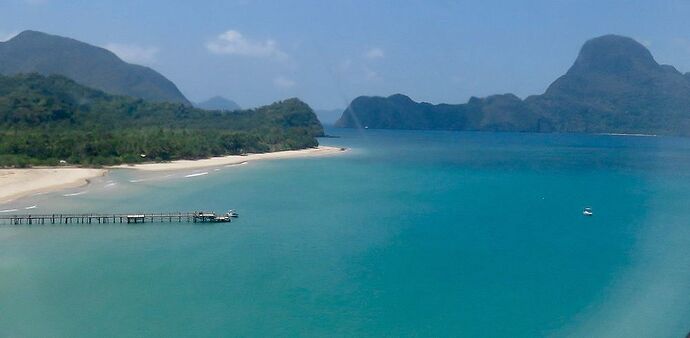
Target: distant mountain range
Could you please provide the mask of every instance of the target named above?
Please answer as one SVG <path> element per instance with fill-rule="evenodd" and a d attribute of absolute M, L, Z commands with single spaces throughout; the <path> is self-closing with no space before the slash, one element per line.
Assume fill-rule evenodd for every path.
<path fill-rule="evenodd" d="M 237 103 L 232 100 L 225 98 L 221 96 L 215 96 L 205 101 L 193 104 L 194 106 L 201 109 L 212 110 L 231 111 L 240 110 L 241 108 Z"/>
<path fill-rule="evenodd" d="M 679 135 L 690 135 L 690 73 L 682 74 L 671 66 L 658 64 L 646 48 L 631 38 L 614 35 L 606 35 L 586 41 L 575 62 L 567 72 L 551 84 L 544 94 L 531 96 L 523 100 L 512 94 L 495 95 L 484 98 L 473 97 L 464 105 L 418 103 L 399 93 L 388 97 L 359 97 L 353 100 L 337 122 L 335 126 L 352 128 L 363 127 L 389 129 L 420 129 L 488 131 L 549 132 L 630 133 Z"/>
<path fill-rule="evenodd" d="M 72 39 L 34 31 L 25 31 L 6 42 L 0 42 L 0 74 L 11 75 L 22 73 L 39 73 L 45 75 L 60 75 L 68 77 L 83 85 L 104 91 L 110 94 L 131 96 L 151 101 L 181 103 L 189 106 L 190 103 L 172 82 L 157 72 L 147 67 L 126 63 L 110 51 Z"/>

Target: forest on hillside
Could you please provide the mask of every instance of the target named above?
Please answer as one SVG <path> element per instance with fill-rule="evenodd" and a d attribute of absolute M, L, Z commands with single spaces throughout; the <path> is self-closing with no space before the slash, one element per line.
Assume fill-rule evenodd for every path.
<path fill-rule="evenodd" d="M 194 159 L 225 155 L 300 149 L 318 146 L 317 136 L 323 136 L 323 128 L 311 108 L 299 99 L 293 98 L 255 109 L 234 111 L 210 111 L 194 108 L 184 104 L 150 102 L 135 98 L 111 95 L 80 85 L 65 77 L 54 75 L 23 74 L 14 76 L 0 76 L 0 167 L 23 167 L 37 165 L 56 165 L 63 161 L 75 165 L 97 166 L 150 161 L 166 161 L 180 159 Z"/>

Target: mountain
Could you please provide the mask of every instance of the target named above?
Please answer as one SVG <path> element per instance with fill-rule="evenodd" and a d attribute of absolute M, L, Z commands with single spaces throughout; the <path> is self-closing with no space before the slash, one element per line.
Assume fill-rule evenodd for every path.
<path fill-rule="evenodd" d="M 452 105 L 448 104 L 433 105 L 425 102 L 419 103 L 402 94 L 397 94 L 387 97 L 359 97 L 352 101 L 341 117 L 336 123 L 336 127 L 366 127 L 386 129 L 417 129 L 440 130 L 473 130 L 510 131 L 514 130 L 525 131 L 531 130 L 534 118 L 523 101 L 511 94 L 495 95 L 485 98 L 471 98 L 467 104 Z"/>
<path fill-rule="evenodd" d="M 116 96 L 83 86 L 66 77 L 55 75 L 46 77 L 36 74 L 25 74 L 8 77 L 0 75 L 0 166 L 57 165 L 62 160 L 81 165 L 104 165 L 140 162 L 144 160 L 155 161 L 202 158 L 225 155 L 299 149 L 318 146 L 317 136 L 323 136 L 323 129 L 312 109 L 299 99 L 289 99 L 255 109 L 224 112 L 197 109 L 180 103 L 154 102 L 123 96 Z"/>
<path fill-rule="evenodd" d="M 147 67 L 126 63 L 110 51 L 72 39 L 34 31 L 25 31 L 6 42 L 0 42 L 0 74 L 11 75 L 22 73 L 39 73 L 45 75 L 62 75 L 72 79 L 83 85 L 97 89 L 116 95 L 126 95 L 152 101 L 181 103 L 189 105 L 189 102 L 172 82 L 157 72 Z"/>
<path fill-rule="evenodd" d="M 588 132 L 619 132 L 661 134 L 690 134 L 690 79 L 679 72 L 672 66 L 658 64 L 646 48 L 631 38 L 612 35 L 608 35 L 587 41 L 582 48 L 575 62 L 567 72 L 550 85 L 544 94 L 526 99 L 526 103 L 553 124 L 552 128 L 557 131 Z"/>
<path fill-rule="evenodd" d="M 229 111 L 240 110 L 241 108 L 236 102 L 220 96 L 215 96 L 205 101 L 195 104 L 195 107 L 202 109 L 211 110 Z"/>
<path fill-rule="evenodd" d="M 522 101 L 513 94 L 496 95 L 485 98 L 471 98 L 468 103 L 455 105 L 419 103 L 399 94 L 388 97 L 358 97 L 352 102 L 335 125 L 342 127 L 362 127 L 396 129 L 430 129 L 496 131 L 621 133 L 665 134 L 670 135 L 690 135 L 690 75 L 681 73 L 671 66 L 658 64 L 646 48 L 631 38 L 614 35 L 606 35 L 586 41 L 575 62 L 566 73 L 551 84 L 544 94 L 531 96 Z"/>

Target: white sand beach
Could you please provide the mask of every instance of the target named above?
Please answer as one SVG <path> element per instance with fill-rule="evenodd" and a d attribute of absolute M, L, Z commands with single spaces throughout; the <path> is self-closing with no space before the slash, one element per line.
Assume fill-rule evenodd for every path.
<path fill-rule="evenodd" d="M 344 148 L 323 146 L 319 147 L 299 150 L 285 151 L 257 154 L 239 155 L 235 155 L 196 160 L 181 160 L 159 163 L 148 163 L 132 165 L 123 165 L 108 167 L 112 169 L 133 169 L 145 171 L 169 171 L 180 170 L 197 169 L 218 166 L 242 164 L 249 161 L 279 159 L 298 158 L 320 156 L 335 154 L 343 152 Z"/>
<path fill-rule="evenodd" d="M 262 160 L 297 158 L 331 155 L 343 152 L 343 148 L 321 146 L 317 148 L 258 154 L 249 154 L 245 156 L 236 155 L 196 160 L 182 160 L 163 163 L 149 163 L 133 165 L 122 165 L 110 167 L 106 169 L 73 168 L 41 168 L 19 169 L 0 169 L 0 204 L 12 201 L 32 194 L 43 193 L 81 186 L 89 183 L 89 179 L 106 175 L 109 169 L 132 169 L 146 171 L 169 171 L 195 169 L 218 166 L 235 165 L 251 161 Z"/>
<path fill-rule="evenodd" d="M 32 194 L 50 192 L 63 189 L 76 187 L 88 184 L 89 179 L 102 176 L 106 174 L 108 170 L 102 169 L 74 168 L 32 168 L 30 169 L 0 169 L 0 203 L 8 202 Z"/>

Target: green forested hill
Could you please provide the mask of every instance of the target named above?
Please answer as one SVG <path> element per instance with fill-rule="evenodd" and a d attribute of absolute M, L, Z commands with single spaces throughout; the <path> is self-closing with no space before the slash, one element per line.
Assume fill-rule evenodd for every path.
<path fill-rule="evenodd" d="M 228 112 L 200 110 L 178 103 L 156 103 L 130 97 L 109 95 L 101 91 L 88 88 L 62 76 L 47 76 L 31 74 L 8 77 L 0 76 L 0 166 L 49 165 L 65 160 L 72 164 L 93 165 L 127 163 L 156 160 L 190 159 L 221 155 L 296 149 L 317 146 L 315 137 L 323 134 L 322 126 L 309 106 L 297 99 L 289 99 L 256 109 Z"/>
<path fill-rule="evenodd" d="M 160 102 L 170 102 L 190 104 L 174 84 L 162 75 L 151 68 L 124 62 L 117 56 L 108 50 L 72 39 L 34 31 L 25 31 L 6 42 L 0 42 L 0 74 L 7 75 L 14 75 L 24 73 L 39 73 L 45 75 L 63 75 L 83 85 L 101 90 L 114 95 L 125 95 Z"/>
<path fill-rule="evenodd" d="M 658 64 L 644 46 L 630 38 L 613 35 L 607 35 L 586 41 L 573 66 L 562 76 L 552 83 L 544 94 L 531 96 L 523 100 L 511 94 L 489 96 L 485 98 L 471 98 L 468 103 L 455 105 L 418 103 L 401 94 L 386 97 L 357 97 L 344 112 L 336 126 L 399 129 L 430 129 L 494 131 L 614 133 L 635 133 L 677 135 L 690 135 L 690 75 L 681 73 L 671 66 Z"/>

